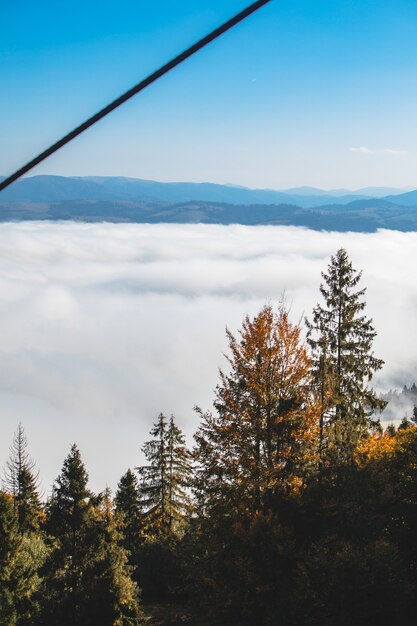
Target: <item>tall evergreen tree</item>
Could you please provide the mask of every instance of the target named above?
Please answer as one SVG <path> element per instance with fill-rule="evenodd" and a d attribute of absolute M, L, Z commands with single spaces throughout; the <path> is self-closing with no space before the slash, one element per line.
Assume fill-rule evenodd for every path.
<path fill-rule="evenodd" d="M 28 451 L 28 442 L 22 425 L 19 423 L 18 428 L 15 434 L 10 450 L 9 458 L 6 463 L 4 480 L 3 481 L 5 489 L 13 496 L 14 507 L 18 517 L 18 521 L 21 532 L 36 530 L 39 526 L 42 515 L 42 508 L 39 495 L 39 473 L 36 469 L 35 463 L 30 457 Z"/>
<path fill-rule="evenodd" d="M 139 604 L 138 589 L 136 584 L 132 579 L 133 569 L 128 563 L 128 553 L 121 545 L 122 538 L 114 515 L 110 491 L 106 490 L 91 509 L 89 519 L 85 529 L 86 537 L 86 544 L 89 549 L 88 556 L 85 560 L 85 568 L 83 580 L 83 592 L 84 608 L 83 615 L 84 623 L 89 626 L 137 626 L 143 623 L 143 615 Z"/>
<path fill-rule="evenodd" d="M 371 427 L 377 423 L 373 416 L 375 412 L 384 408 L 385 402 L 377 397 L 374 391 L 369 385 L 374 373 L 383 366 L 383 361 L 375 357 L 371 347 L 376 334 L 372 321 L 363 314 L 366 304 L 364 298 L 366 289 L 356 289 L 362 276 L 352 266 L 345 249 L 341 249 L 331 259 L 327 273 L 322 273 L 323 280 L 320 289 L 325 304 L 319 304 L 314 308 L 311 322 L 307 320 L 307 340 L 313 354 L 313 365 L 316 387 L 321 398 L 321 445 L 322 459 L 329 451 L 342 463 L 352 459 L 353 452 L 362 436 L 366 435 Z"/>
<path fill-rule="evenodd" d="M 64 624 L 79 624 L 81 620 L 83 602 L 82 581 L 83 570 L 86 565 L 86 553 L 89 547 L 85 545 L 85 529 L 88 522 L 90 510 L 90 498 L 91 494 L 87 487 L 88 475 L 76 445 L 74 444 L 64 462 L 61 473 L 56 480 L 53 486 L 52 495 L 47 508 L 47 530 L 54 539 L 54 549 L 51 554 L 48 565 L 48 574 L 44 582 L 46 589 L 45 623 L 55 620 L 60 621 Z"/>
<path fill-rule="evenodd" d="M 176 425 L 172 416 L 168 425 L 165 416 L 161 413 L 150 433 L 153 439 L 145 443 L 142 449 L 149 464 L 137 468 L 141 477 L 140 489 L 141 497 L 150 534 L 161 534 L 175 532 L 180 530 L 186 519 L 189 509 L 189 501 L 187 490 L 191 484 L 191 457 L 185 445 L 185 441 L 181 431 Z"/>
<path fill-rule="evenodd" d="M 34 624 L 40 607 L 39 597 L 37 593 L 41 583 L 40 572 L 47 555 L 47 549 L 40 533 L 30 532 L 22 533 L 18 523 L 18 518 L 13 505 L 13 499 L 11 495 L 0 492 L 0 624 L 6 626 L 28 626 Z"/>
<path fill-rule="evenodd" d="M 157 535 L 166 531 L 168 524 L 168 495 L 167 440 L 167 427 L 166 418 L 161 412 L 156 422 L 150 432 L 152 439 L 148 441 L 142 446 L 142 450 L 149 465 L 139 466 L 137 469 L 141 478 L 140 487 L 141 504 L 146 514 L 146 522 L 149 534 L 153 535 Z"/>
<path fill-rule="evenodd" d="M 214 404 L 218 415 L 207 414 L 196 436 L 197 480 L 197 491 L 210 498 L 212 503 L 236 499 L 236 505 L 258 510 L 265 506 L 272 493 L 278 490 L 286 490 L 299 483 L 306 469 L 311 464 L 316 444 L 317 416 L 309 390 L 310 376 L 310 362 L 307 351 L 300 338 L 301 328 L 289 322 L 288 311 L 281 305 L 276 313 L 271 306 L 265 306 L 253 320 L 246 317 L 238 339 L 227 330 L 231 355 L 227 358 L 231 369 L 228 373 L 221 372 Z"/>
<path fill-rule="evenodd" d="M 133 562 L 138 548 L 141 542 L 142 520 L 142 509 L 140 500 L 138 479 L 132 470 L 128 469 L 126 473 L 120 479 L 114 501 L 115 505 L 115 513 L 119 516 L 122 539 L 122 545 L 127 549 L 131 556 L 131 562 Z"/>
<path fill-rule="evenodd" d="M 10 495 L 0 492 L 0 624 L 9 624 L 13 626 L 17 623 L 17 614 L 14 595 L 13 574 L 13 563 L 20 544 L 20 537 L 18 533 L 18 527 L 12 499 Z"/>
<path fill-rule="evenodd" d="M 95 626 L 98 622 L 102 626 L 137 626 L 141 621 L 136 585 L 130 579 L 131 569 L 127 564 L 128 554 L 120 545 L 120 538 L 111 511 L 110 497 L 108 493 L 94 497 L 87 487 L 88 475 L 77 447 L 73 445 L 65 461 L 60 475 L 55 482 L 51 499 L 48 506 L 47 528 L 52 538 L 52 551 L 48 563 L 44 582 L 45 608 L 42 622 L 44 626 L 55 623 L 65 626 Z"/>
<path fill-rule="evenodd" d="M 167 433 L 167 453 L 168 485 L 168 500 L 169 504 L 168 515 L 168 528 L 170 532 L 181 530 L 190 511 L 191 505 L 189 492 L 192 481 L 192 473 L 191 456 L 189 451 L 186 446 L 184 435 L 175 423 L 173 415 L 171 415 Z"/>
<path fill-rule="evenodd" d="M 65 460 L 60 474 L 53 485 L 52 496 L 48 506 L 48 529 L 51 534 L 60 538 L 61 542 L 68 542 L 68 550 L 72 555 L 76 550 L 77 534 L 82 528 L 84 522 L 88 516 L 89 500 L 91 493 L 87 487 L 88 475 L 77 446 L 73 444 L 69 454 Z"/>

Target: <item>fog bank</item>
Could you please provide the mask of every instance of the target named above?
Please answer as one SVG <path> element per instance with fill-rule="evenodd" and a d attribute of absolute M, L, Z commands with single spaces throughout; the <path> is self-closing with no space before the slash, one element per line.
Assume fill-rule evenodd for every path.
<path fill-rule="evenodd" d="M 308 314 L 319 299 L 320 274 L 339 247 L 346 247 L 356 269 L 363 269 L 362 286 L 367 287 L 367 314 L 372 317 L 378 333 L 374 352 L 387 363 L 374 385 L 384 391 L 416 381 L 417 293 L 417 233 L 380 232 L 373 234 L 323 233 L 292 227 L 245 227 L 241 226 L 92 224 L 27 222 L 0 224 L 0 411 L 1 419 L 0 464 L 4 464 L 16 425 L 21 420 L 29 439 L 31 453 L 38 463 L 46 492 L 59 471 L 71 444 L 77 441 L 88 469 L 93 489 L 114 488 L 123 471 L 141 462 L 140 447 L 159 411 L 174 413 L 189 437 L 198 425 L 192 406 L 210 407 L 219 367 L 224 365 L 225 325 L 236 331 L 246 313 L 255 314 L 265 302 L 277 303 L 284 293 L 295 321 Z"/>

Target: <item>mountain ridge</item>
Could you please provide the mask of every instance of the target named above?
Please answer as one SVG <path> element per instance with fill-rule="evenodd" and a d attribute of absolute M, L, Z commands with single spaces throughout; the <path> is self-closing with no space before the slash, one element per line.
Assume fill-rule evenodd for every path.
<path fill-rule="evenodd" d="M 292 204 L 246 205 L 193 201 L 183 203 L 119 201 L 64 201 L 52 203 L 0 203 L 0 221 L 55 220 L 71 220 L 88 222 L 139 223 L 219 224 L 270 225 L 302 226 L 314 230 L 368 232 L 373 232 L 382 228 L 406 232 L 417 231 L 417 209 L 413 207 L 404 207 L 396 205 L 385 200 L 356 200 L 347 205 L 329 205 L 307 209 Z"/>
<path fill-rule="evenodd" d="M 337 197 L 329 195 L 303 196 L 265 190 L 255 190 L 205 183 L 162 183 L 117 177 L 71 177 L 39 176 L 22 179 L 0 194 L 0 221 L 47 220 L 75 220 L 89 222 L 168 223 L 187 223 L 263 225 L 293 225 L 319 230 L 373 232 L 381 228 L 408 232 L 417 230 L 417 191 L 375 198 L 357 195 L 353 192 L 348 196 Z M 199 195 L 210 200 L 199 199 Z"/>
<path fill-rule="evenodd" d="M 373 196 L 363 190 L 352 191 L 342 190 L 327 191 L 312 187 L 300 187 L 287 190 L 253 189 L 246 187 L 204 182 L 199 183 L 185 182 L 163 182 L 141 179 L 121 177 L 69 177 L 45 175 L 22 178 L 0 193 L 0 202 L 50 202 L 83 200 L 114 201 L 118 200 L 184 202 L 193 201 L 216 202 L 226 202 L 230 204 L 294 204 L 303 208 L 311 208 L 329 204 L 349 204 L 353 199 L 358 200 L 381 197 L 382 191 L 391 191 L 390 198 L 397 198 L 402 195 L 407 195 L 411 192 L 401 194 L 402 190 L 394 190 L 390 188 L 367 188 L 375 190 Z"/>

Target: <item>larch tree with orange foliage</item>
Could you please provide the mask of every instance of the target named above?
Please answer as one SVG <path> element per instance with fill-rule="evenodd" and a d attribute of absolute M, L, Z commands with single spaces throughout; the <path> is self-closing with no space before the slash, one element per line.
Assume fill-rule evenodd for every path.
<path fill-rule="evenodd" d="M 204 414 L 202 425 L 196 435 L 197 447 L 196 455 L 199 466 L 197 481 L 211 503 L 224 499 L 225 493 L 229 502 L 234 499 L 252 510 L 259 510 L 268 505 L 269 498 L 277 491 L 298 488 L 302 483 L 306 468 L 314 461 L 317 441 L 317 413 L 310 394 L 310 361 L 306 347 L 301 340 L 301 326 L 290 322 L 288 312 L 283 304 L 276 310 L 266 305 L 254 319 L 246 317 L 237 338 L 227 329 L 230 355 L 226 357 L 230 367 L 228 372 L 221 371 L 214 404 L 217 414 Z"/>

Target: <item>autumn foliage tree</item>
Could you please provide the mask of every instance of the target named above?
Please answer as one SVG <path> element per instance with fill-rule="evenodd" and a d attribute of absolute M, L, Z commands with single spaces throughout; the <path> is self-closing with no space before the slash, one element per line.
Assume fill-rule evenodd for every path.
<path fill-rule="evenodd" d="M 290 322 L 287 309 L 281 304 L 276 311 L 270 306 L 266 306 L 252 319 L 246 317 L 237 338 L 227 329 L 230 354 L 227 358 L 229 365 L 228 372 L 221 371 L 214 404 L 217 415 L 203 414 L 203 422 L 196 436 L 197 478 L 197 492 L 208 486 L 208 495 L 214 502 L 221 492 L 254 510 L 259 510 L 266 505 L 269 497 L 278 490 L 287 490 L 301 485 L 306 471 L 314 463 L 317 435 L 317 414 L 310 392 L 310 361 L 306 347 L 301 340 L 301 327 Z"/>
<path fill-rule="evenodd" d="M 196 566 L 195 579 L 205 582 L 196 590 L 201 606 L 200 613 L 209 616 L 208 624 L 275 624 L 278 613 L 287 614 L 287 604 L 291 594 L 287 583 L 291 578 L 291 565 L 294 560 L 294 533 L 284 525 L 285 514 L 303 494 L 310 473 L 317 468 L 317 432 L 318 416 L 311 387 L 311 365 L 306 346 L 301 337 L 301 327 L 291 322 L 287 308 L 282 304 L 276 308 L 267 305 L 253 318 L 246 317 L 237 336 L 227 330 L 229 348 L 227 370 L 221 371 L 214 402 L 215 411 L 203 413 L 200 409 L 201 424 L 196 434 L 195 458 L 196 462 L 195 489 L 198 516 L 193 526 L 194 531 L 192 552 Z"/>

